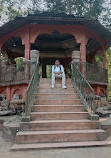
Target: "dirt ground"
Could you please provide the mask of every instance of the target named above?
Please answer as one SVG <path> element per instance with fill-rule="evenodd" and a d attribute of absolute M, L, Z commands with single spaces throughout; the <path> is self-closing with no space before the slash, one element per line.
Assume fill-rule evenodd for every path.
<path fill-rule="evenodd" d="M 2 138 L 2 132 L 0 132 L 0 158 L 111 158 L 111 147 L 102 147 L 86 148 L 74 148 L 58 149 L 42 150 L 27 151 L 11 152 L 10 153 L 10 148 L 13 144 L 14 143 L 8 142 Z"/>

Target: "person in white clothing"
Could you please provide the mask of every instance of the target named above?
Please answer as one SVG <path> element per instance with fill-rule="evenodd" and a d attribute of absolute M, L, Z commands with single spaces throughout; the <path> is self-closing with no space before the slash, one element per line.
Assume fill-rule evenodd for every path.
<path fill-rule="evenodd" d="M 58 59 L 55 61 L 55 65 L 52 66 L 52 84 L 51 88 L 54 88 L 55 82 L 55 78 L 62 78 L 62 88 L 65 88 L 66 90 L 65 81 L 65 74 L 64 69 L 62 65 L 60 65 L 60 61 Z"/>

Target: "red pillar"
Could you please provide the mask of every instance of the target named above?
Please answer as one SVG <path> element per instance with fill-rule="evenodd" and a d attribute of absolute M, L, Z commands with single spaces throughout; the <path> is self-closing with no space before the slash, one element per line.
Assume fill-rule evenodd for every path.
<path fill-rule="evenodd" d="M 30 43 L 27 41 L 25 44 L 25 60 L 28 61 L 30 60 Z"/>
<path fill-rule="evenodd" d="M 86 46 L 85 42 L 82 42 L 80 46 L 81 60 L 81 72 L 85 77 L 86 72 L 85 74 L 86 70 L 85 66 L 86 60 Z"/>
<path fill-rule="evenodd" d="M 102 47 L 103 55 L 103 68 L 106 69 L 106 51 L 105 46 Z"/>
<path fill-rule="evenodd" d="M 85 42 L 82 42 L 80 46 L 81 59 L 81 62 L 86 62 L 86 46 Z"/>
<path fill-rule="evenodd" d="M 11 90 L 9 86 L 6 88 L 6 90 L 7 100 L 10 101 L 11 99 Z"/>
<path fill-rule="evenodd" d="M 25 79 L 28 80 L 30 79 L 30 43 L 27 42 L 25 45 Z"/>
<path fill-rule="evenodd" d="M 27 27 L 25 34 L 25 38 L 24 36 L 23 42 L 25 45 L 25 80 L 29 80 L 30 78 L 30 36 L 29 27 Z"/>

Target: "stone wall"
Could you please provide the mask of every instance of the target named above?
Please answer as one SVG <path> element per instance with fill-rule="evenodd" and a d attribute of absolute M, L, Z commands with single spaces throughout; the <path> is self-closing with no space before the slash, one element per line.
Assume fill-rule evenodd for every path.
<path fill-rule="evenodd" d="M 6 99 L 10 101 L 11 99 L 12 101 L 13 95 L 17 94 L 21 95 L 21 99 L 25 99 L 26 97 L 26 92 L 28 85 L 29 84 L 16 84 L 14 85 L 9 85 L 1 87 L 0 88 L 0 94 L 2 94 L 6 95 Z"/>

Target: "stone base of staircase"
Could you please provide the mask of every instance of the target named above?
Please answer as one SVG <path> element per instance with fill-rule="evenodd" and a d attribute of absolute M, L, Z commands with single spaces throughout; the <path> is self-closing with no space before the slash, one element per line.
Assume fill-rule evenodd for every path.
<path fill-rule="evenodd" d="M 90 147 L 94 147 L 111 146 L 111 141 L 90 141 L 86 142 L 71 142 L 55 143 L 47 143 L 31 144 L 15 144 L 11 149 L 11 151 L 21 151 L 32 150 L 47 149 L 52 149 L 56 148 L 54 149 L 61 148 L 79 148 L 83 147 L 81 148 L 85 147 L 83 148 Z"/>
<path fill-rule="evenodd" d="M 77 93 L 75 88 L 73 88 L 73 85 L 70 78 L 66 80 L 67 89 L 62 89 L 61 87 L 61 83 L 57 83 L 54 89 L 51 89 L 51 84 L 49 79 L 41 79 L 38 91 L 34 104 L 33 104 L 30 116 L 30 122 L 22 122 L 20 126 L 20 131 L 16 134 L 16 138 L 15 145 L 10 149 L 13 151 L 22 150 L 43 149 L 58 148 L 79 147 L 102 146 L 110 145 L 111 143 L 111 142 L 106 141 L 107 137 L 107 133 L 103 130 L 102 131 L 101 126 L 98 120 L 89 120 L 89 114 L 86 110 L 85 106 Z"/>

